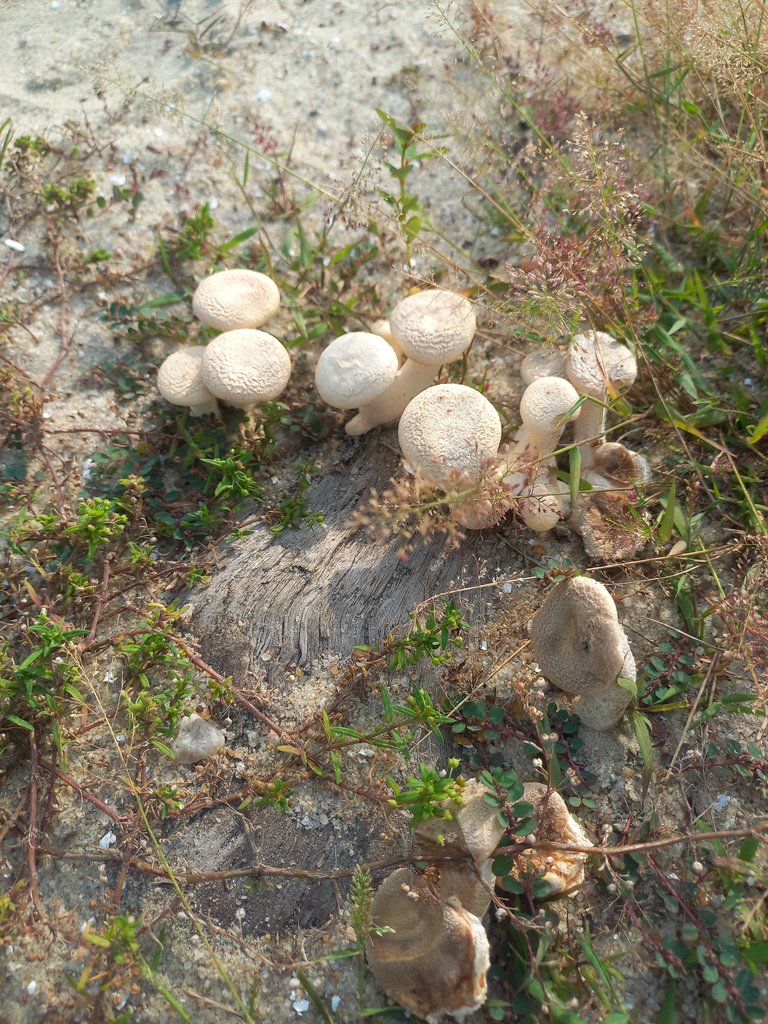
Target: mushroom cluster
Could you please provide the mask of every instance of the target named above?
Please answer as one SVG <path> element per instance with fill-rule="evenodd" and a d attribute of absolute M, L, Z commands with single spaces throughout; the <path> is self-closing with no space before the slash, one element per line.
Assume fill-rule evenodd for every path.
<path fill-rule="evenodd" d="M 566 693 L 578 696 L 574 708 L 585 725 L 600 731 L 611 729 L 618 723 L 632 700 L 631 691 L 619 683 L 623 679 L 632 682 L 636 679 L 636 666 L 627 638 L 619 622 L 616 605 L 607 588 L 590 577 L 578 576 L 564 581 L 553 588 L 531 620 L 530 629 L 531 648 L 544 678 Z"/>
<path fill-rule="evenodd" d="M 277 285 L 265 274 L 244 269 L 219 271 L 200 282 L 193 296 L 193 312 L 203 323 L 222 331 L 205 346 L 188 346 L 169 355 L 158 370 L 158 388 L 162 396 L 173 404 L 188 407 L 193 415 L 218 412 L 218 401 L 247 410 L 279 397 L 287 386 L 291 372 L 291 361 L 286 349 L 274 336 L 258 329 L 279 311 L 280 297 Z"/>
<path fill-rule="evenodd" d="M 439 385 L 425 389 L 405 407 L 400 418 L 399 441 L 405 461 L 441 488 L 457 491 L 463 482 L 476 492 L 467 502 L 454 501 L 451 516 L 466 528 L 479 529 L 496 523 L 513 507 L 531 530 L 545 533 L 564 520 L 583 537 L 586 553 L 594 558 L 631 558 L 642 544 L 643 531 L 637 528 L 641 519 L 630 503 L 636 483 L 648 480 L 647 460 L 622 444 L 605 441 L 605 411 L 607 402 L 634 382 L 637 366 L 630 351 L 606 334 L 591 332 L 574 336 L 566 353 L 556 348 L 536 350 L 524 359 L 520 368 L 526 386 L 520 402 L 521 425 L 510 444 L 499 450 L 501 423 L 493 407 L 481 396 L 462 385 Z M 581 451 L 581 478 L 591 489 L 571 506 L 571 487 L 558 479 L 555 456 L 565 430 L 573 422 L 573 439 L 564 443 Z"/>
<path fill-rule="evenodd" d="M 410 294 L 396 305 L 388 322 L 377 322 L 376 332 L 354 332 L 335 339 L 323 352 L 318 362 L 316 381 L 319 394 L 327 404 L 340 409 L 358 408 L 358 413 L 346 424 L 346 433 L 357 437 L 378 426 L 396 422 L 409 402 L 432 383 L 439 368 L 461 357 L 471 345 L 477 327 L 473 304 L 462 295 L 436 288 Z"/>
<path fill-rule="evenodd" d="M 461 803 L 451 802 L 447 806 L 451 819 L 426 819 L 414 829 L 412 853 L 428 867 L 422 875 L 409 868 L 398 869 L 385 879 L 372 901 L 372 919 L 382 934 L 374 933 L 367 942 L 366 950 L 370 969 L 382 988 L 402 1005 L 430 1023 L 447 1013 L 462 1019 L 481 1007 L 486 998 L 486 974 L 489 967 L 488 939 L 482 921 L 494 891 L 493 859 L 506 828 L 495 807 L 486 801 L 487 789 L 481 781 L 469 780 L 462 791 Z M 539 783 L 527 783 L 522 799 L 532 804 L 537 838 L 552 842 L 590 846 L 590 840 L 558 794 Z M 552 898 L 570 891 L 583 880 L 584 854 L 561 851 L 522 850 L 513 871 L 535 870 L 546 880 Z"/>

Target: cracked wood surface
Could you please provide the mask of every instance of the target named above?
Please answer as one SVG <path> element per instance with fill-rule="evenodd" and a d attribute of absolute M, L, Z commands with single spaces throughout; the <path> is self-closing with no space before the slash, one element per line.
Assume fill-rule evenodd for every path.
<path fill-rule="evenodd" d="M 479 583 L 485 561 L 494 571 L 506 554 L 497 536 L 469 532 L 460 549 L 452 549 L 440 535 L 429 543 L 417 542 L 407 561 L 399 557 L 395 540 L 379 543 L 353 523 L 353 513 L 374 486 L 381 492 L 397 471 L 399 460 L 389 445 L 390 434 L 377 432 L 359 442 L 347 441 L 335 468 L 313 484 L 309 492 L 310 509 L 324 513 L 324 526 L 286 531 L 274 537 L 264 525 L 235 547 L 226 566 L 193 598 L 193 629 L 201 643 L 204 657 L 226 674 L 265 673 L 275 680 L 286 667 L 299 665 L 305 670 L 327 655 L 348 656 L 355 645 L 378 643 L 391 628 L 408 624 L 408 611 L 430 596 L 461 586 Z M 488 588 L 462 595 L 462 608 L 481 616 L 494 588 Z"/>

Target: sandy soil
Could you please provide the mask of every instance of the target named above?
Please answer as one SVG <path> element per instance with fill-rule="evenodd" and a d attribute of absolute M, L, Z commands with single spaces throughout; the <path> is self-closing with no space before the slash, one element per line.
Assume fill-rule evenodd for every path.
<path fill-rule="evenodd" d="M 1 0 L 0 122 L 7 113 L 18 131 L 59 139 L 79 124 L 83 140 L 95 140 L 89 166 L 101 195 L 138 183 L 144 200 L 131 217 L 119 202 L 72 227 L 75 248 L 83 253 L 102 246 L 114 254 L 110 265 L 73 296 L 64 320 L 56 280 L 39 273 L 40 228 L 3 210 L 0 234 L 25 248 L 0 246 L 0 271 L 8 299 L 37 304 L 29 328 L 4 334 L 5 355 L 47 388 L 44 414 L 68 488 L 87 475 L 92 441 L 66 431 L 138 429 L 148 414 L 103 386 L 102 367 L 127 353 L 102 315 L 111 301 L 147 301 L 158 281 L 120 276 L 156 248 L 157 237 L 206 200 L 224 240 L 254 223 L 243 193 L 263 216 L 274 259 L 288 266 L 292 252 L 269 188 L 287 182 L 314 230 L 348 202 L 337 238 L 356 238 L 372 208 L 387 217 L 375 187 L 386 181 L 377 106 L 404 122 L 415 117 L 455 129 L 468 110 L 482 117 L 486 84 L 468 69 L 462 43 L 430 5 L 409 0 L 283 0 L 276 2 Z M 352 961 L 322 959 L 353 942 L 349 923 L 339 915 L 347 881 L 208 882 L 195 888 L 190 902 L 199 930 L 165 880 L 122 875 L 106 853 L 103 863 L 47 857 L 41 860 L 41 895 L 52 920 L 0 952 L 2 1024 L 96 1020 L 64 979 L 81 975 L 90 951 L 78 938 L 89 920 L 96 927 L 111 907 L 141 916 L 166 943 L 159 978 L 198 1024 L 231 1020 L 233 999 L 211 962 L 215 952 L 257 1021 L 320 1021 L 295 975 L 301 963 L 339 1022 L 356 1020 L 356 977 Z M 249 815 L 224 806 L 157 826 L 167 858 L 192 870 L 232 869 L 253 861 L 331 870 L 400 853 L 405 845 L 405 823 L 385 807 L 372 812 L 307 780 L 296 788 L 290 812 Z M 585 563 L 579 540 L 560 530 L 541 539 L 507 535 L 471 542 L 454 583 L 487 585 L 464 669 L 480 678 L 479 694 L 512 701 L 517 685 L 537 678 L 529 658 L 506 661 L 523 642 L 535 595 L 530 569 L 550 556 Z M 285 729 L 333 698 L 349 651 L 326 651 L 311 665 L 298 649 L 265 651 L 252 625 L 233 620 L 216 642 L 205 634 L 207 597 L 192 596 L 202 643 L 220 654 L 219 671 L 231 671 L 227 653 Z M 106 733 L 70 748 L 66 771 L 110 806 L 112 817 L 62 787 L 47 842 L 53 849 L 97 854 L 112 830 L 118 852 L 145 841 L 131 831 L 132 795 L 114 780 L 140 763 L 132 747 Z M 156 785 L 176 786 L 185 800 L 240 787 L 274 763 L 268 731 L 239 709 L 226 720 L 227 751 L 216 764 L 183 770 L 158 758 L 151 766 Z M 598 837 L 640 810 L 639 757 L 630 736 L 586 732 L 582 766 L 596 778 L 596 801 L 586 826 Z M 433 162 L 418 170 L 418 193 L 435 226 L 471 256 L 502 260 L 508 253 L 505 241 L 480 228 L 468 211 L 466 182 L 445 163 Z M 687 831 L 699 819 L 716 828 L 742 827 L 753 816 L 755 795 L 736 787 L 724 794 L 710 776 L 677 790 L 681 775 L 671 773 L 651 795 L 666 827 Z M 595 878 L 590 878 L 575 911 L 563 911 L 563 931 L 597 906 L 612 926 L 599 939 L 603 956 L 619 956 L 625 977 L 624 1006 L 637 1022 L 655 1020 L 665 990 L 649 982 Z M 657 648 L 667 624 L 680 624 L 673 602 L 653 574 L 640 569 L 610 574 L 640 664 Z M 158 988 L 137 976 L 130 987 L 108 994 L 110 1011 L 141 1024 L 177 1020 Z M 518 356 L 499 347 L 498 326 L 485 322 L 482 351 L 505 378 L 494 395 L 510 410 L 519 392 Z M 521 39 L 509 50 L 530 61 L 535 30 L 523 5 L 500 3 L 496 30 Z M 371 281 L 382 314 L 402 285 L 402 258 Z M 92 669 L 93 698 L 114 707 L 115 666 L 99 662 Z M 316 457 L 325 475 L 351 459 L 337 423 L 335 435 Z M 660 755 L 671 759 L 685 723 L 663 724 L 655 737 Z M 22 773 L 6 778 L 0 802 L 7 816 L 25 794 Z M 395 466 L 392 432 L 374 450 L 386 473 Z M 349 778 L 362 787 L 368 775 L 366 754 L 350 758 Z M 532 770 L 521 746 L 512 744 L 502 754 L 524 774 Z M 147 347 L 147 377 L 166 353 L 160 338 Z M 19 869 L 20 848 L 10 848 L 0 864 L 7 878 Z M 247 540 L 220 554 L 222 576 L 233 567 Z M 743 743 L 759 734 L 752 722 L 727 723 Z M 319 345 L 302 357 L 298 387 L 305 387 Z M 361 698 L 358 720 L 375 722 L 378 704 Z M 414 269 L 427 275 L 432 266 L 429 248 L 417 250 Z M 367 1005 L 382 1006 L 386 998 L 368 978 Z M 735 666 L 727 683 L 735 690 L 752 685 Z M 404 622 L 409 605 L 392 603 L 387 620 Z M 433 672 L 427 678 L 441 696 L 451 685 Z M 405 698 L 410 681 L 396 678 L 392 696 Z M 425 572 L 448 572 L 437 554 Z M 288 335 L 296 327 L 286 312 L 281 323 Z M 301 541 L 284 549 L 299 561 Z M 601 1009 L 590 1007 L 585 1019 L 601 1020 Z"/>

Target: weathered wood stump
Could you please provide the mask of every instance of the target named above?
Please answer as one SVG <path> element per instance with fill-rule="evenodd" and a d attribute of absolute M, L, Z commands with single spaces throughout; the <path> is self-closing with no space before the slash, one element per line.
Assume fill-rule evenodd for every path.
<path fill-rule="evenodd" d="M 250 537 L 238 543 L 230 562 L 193 601 L 193 627 L 208 660 L 223 672 L 240 676 L 265 671 L 272 680 L 290 664 L 307 668 L 331 653 L 345 658 L 356 644 L 376 644 L 392 627 L 408 623 L 408 611 L 429 596 L 480 581 L 480 568 L 487 562 L 495 568 L 503 551 L 496 537 L 469 532 L 460 549 L 451 548 L 441 536 L 417 545 L 406 561 L 399 557 L 395 539 L 379 544 L 353 522 L 353 513 L 372 488 L 383 491 L 400 463 L 391 446 L 383 443 L 387 435 L 378 434 L 344 446 L 345 463 L 313 484 L 310 493 L 310 508 L 324 512 L 324 526 L 285 532 L 276 537 L 264 526 L 258 526 Z M 480 617 L 492 593 L 483 589 L 462 597 L 463 606 Z M 270 661 L 259 660 L 266 653 Z"/>

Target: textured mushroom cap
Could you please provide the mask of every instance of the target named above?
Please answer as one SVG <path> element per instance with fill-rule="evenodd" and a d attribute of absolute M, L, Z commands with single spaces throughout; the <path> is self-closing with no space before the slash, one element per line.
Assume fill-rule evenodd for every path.
<path fill-rule="evenodd" d="M 427 1021 L 437 1020 L 441 1013 L 466 1013 L 479 1009 L 486 997 L 486 975 L 489 965 L 489 948 L 487 936 L 480 920 L 452 899 L 445 901 L 434 894 L 424 879 L 411 869 L 401 868 L 386 878 L 373 898 L 372 915 L 375 925 L 392 927 L 392 932 L 371 936 L 365 946 L 371 971 L 383 989 L 403 1006 Z"/>
<path fill-rule="evenodd" d="M 592 846 L 591 840 L 580 824 L 570 812 L 562 796 L 541 783 L 525 783 L 522 800 L 532 804 L 537 840 L 583 846 Z M 528 866 L 540 872 L 544 880 L 549 886 L 553 895 L 583 882 L 586 854 L 543 849 L 526 851 L 522 855 Z"/>
<path fill-rule="evenodd" d="M 630 646 L 619 622 L 615 603 L 605 586 L 588 577 L 580 576 L 559 583 L 549 594 L 532 619 L 530 634 L 531 648 L 545 678 L 569 694 L 592 694 L 615 682 L 621 673 Z"/>
<path fill-rule="evenodd" d="M 558 348 L 551 345 L 542 345 L 526 355 L 521 362 L 520 371 L 523 382 L 527 385 L 542 377 L 549 376 L 563 376 L 565 372 L 566 360 L 565 354 Z"/>
<path fill-rule="evenodd" d="M 244 408 L 266 401 L 274 400 L 285 390 L 291 374 L 291 362 L 287 351 L 277 339 L 265 332 L 246 329 L 224 332 L 214 338 L 206 347 L 202 365 L 202 380 L 212 394 L 229 404 Z"/>
<path fill-rule="evenodd" d="M 453 816 L 451 820 L 428 818 L 414 828 L 413 849 L 415 854 L 426 859 L 437 854 L 442 855 L 451 851 L 468 854 L 479 864 L 494 851 L 504 831 L 504 826 L 499 820 L 496 808 L 486 802 L 485 797 L 489 790 L 479 779 L 468 780 L 462 791 L 462 802 L 449 801 L 445 806 Z M 438 845 L 435 838 L 439 835 L 446 836 L 446 844 Z"/>
<path fill-rule="evenodd" d="M 553 376 L 545 376 L 535 379 L 525 390 L 520 401 L 520 416 L 525 427 L 537 434 L 550 433 L 559 421 L 579 401 L 579 395 L 573 386 L 564 378 Z"/>
<path fill-rule="evenodd" d="M 494 407 L 478 392 L 464 385 L 442 384 L 427 388 L 410 401 L 400 418 L 398 437 L 403 456 L 411 465 L 429 475 L 439 484 L 449 481 L 452 471 L 464 472 L 473 483 L 480 478 L 483 460 L 493 458 L 498 450 L 501 438 L 501 421 Z"/>
<path fill-rule="evenodd" d="M 602 398 L 606 393 L 626 391 L 634 382 L 637 375 L 637 362 L 632 352 L 611 336 L 603 332 L 590 331 L 573 336 L 567 351 L 566 375 L 581 394 Z"/>
<path fill-rule="evenodd" d="M 473 304 L 464 296 L 440 289 L 431 289 L 408 296 L 399 302 L 391 314 L 389 323 L 392 336 L 408 358 L 425 365 L 436 366 L 456 360 L 466 351 L 471 343 L 477 327 Z"/>
<path fill-rule="evenodd" d="M 381 336 L 366 332 L 351 332 L 338 337 L 325 348 L 318 359 L 315 376 L 317 390 L 323 401 L 334 408 L 343 409 L 359 408 L 381 395 L 396 377 L 399 366 L 398 357 L 393 347 Z"/>
<path fill-rule="evenodd" d="M 243 328 L 258 328 L 278 311 L 280 303 L 279 290 L 275 282 L 262 273 L 245 269 L 230 269 L 213 274 L 200 282 L 193 296 L 193 311 L 196 317 L 205 324 L 223 331 L 228 331 Z"/>
<path fill-rule="evenodd" d="M 481 918 L 488 906 L 493 888 L 493 876 L 490 870 L 489 859 L 504 832 L 504 826 L 499 820 L 496 809 L 484 801 L 488 790 L 479 780 L 469 780 L 462 791 L 462 804 L 451 801 L 446 806 L 453 816 L 452 820 L 430 818 L 420 823 L 414 830 L 412 852 L 419 859 L 430 861 L 452 854 L 470 856 L 480 873 L 469 863 L 436 863 L 439 874 L 438 890 L 441 898 L 456 897 L 463 907 Z M 437 839 L 441 834 L 445 841 L 438 844 Z"/>
<path fill-rule="evenodd" d="M 617 442 L 606 442 L 594 448 L 593 453 L 593 465 L 596 472 L 617 485 L 628 485 L 635 481 L 644 482 L 649 478 L 649 466 L 645 457 Z"/>
<path fill-rule="evenodd" d="M 158 370 L 157 383 L 158 389 L 163 398 L 175 405 L 192 407 L 215 406 L 215 397 L 203 382 L 201 373 L 203 356 L 205 352 L 205 346 L 188 346 L 170 354 L 163 362 Z"/>

